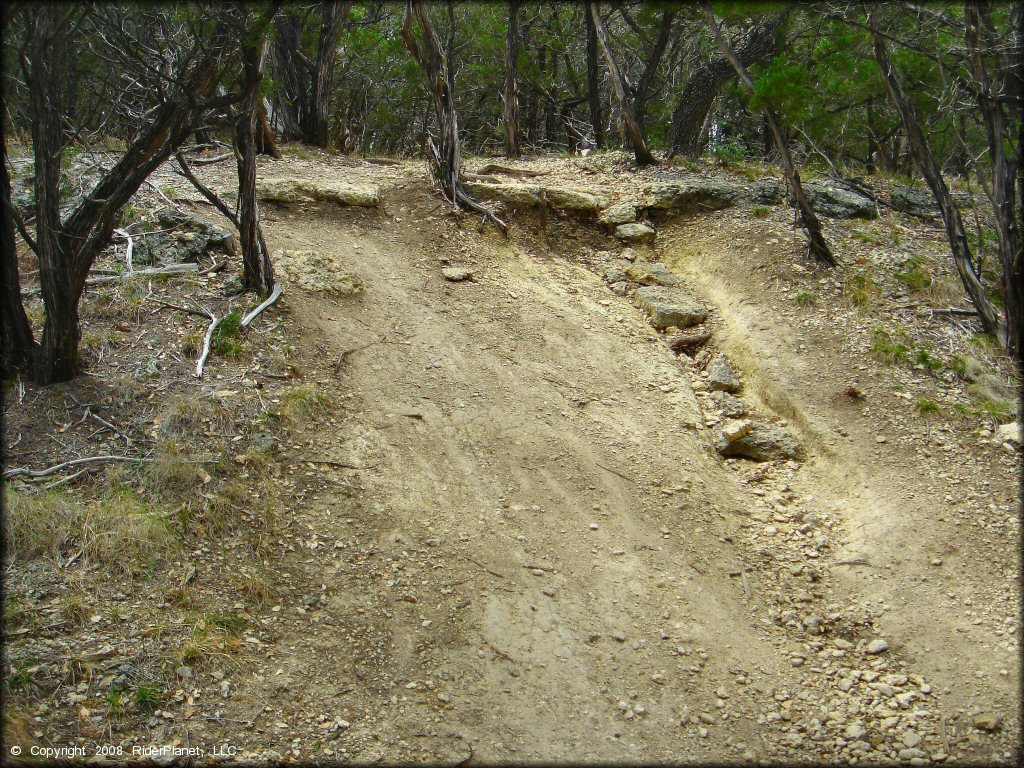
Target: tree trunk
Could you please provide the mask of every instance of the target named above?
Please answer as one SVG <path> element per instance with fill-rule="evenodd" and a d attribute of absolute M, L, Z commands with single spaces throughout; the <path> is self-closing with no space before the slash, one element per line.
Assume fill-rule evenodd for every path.
<path fill-rule="evenodd" d="M 1005 338 L 1005 329 L 1000 327 L 1000 321 L 973 266 L 970 249 L 959 211 L 945 183 L 902 82 L 889 57 L 885 41 L 877 24 L 877 10 L 870 8 L 868 12 L 868 21 L 872 34 L 875 58 L 893 104 L 900 115 L 911 151 L 939 207 L 957 271 L 968 295 L 975 307 L 984 330 Z"/>
<path fill-rule="evenodd" d="M 597 39 L 602 49 L 613 88 L 619 107 L 626 139 L 634 153 L 638 167 L 658 164 L 648 148 L 641 125 L 637 120 L 627 94 L 625 81 L 614 58 L 605 28 L 601 19 L 598 3 L 593 1 L 589 7 Z"/>
<path fill-rule="evenodd" d="M 707 123 L 714 103 L 721 89 L 736 73 L 726 56 L 717 56 L 701 66 L 690 76 L 677 102 L 671 118 L 672 150 L 677 153 L 697 158 L 702 153 L 708 142 Z M 744 67 L 749 67 L 774 53 L 776 49 L 775 38 L 777 30 L 782 26 L 794 6 L 790 5 L 780 11 L 766 18 L 752 28 L 735 50 L 736 56 Z"/>
<path fill-rule="evenodd" d="M 303 126 L 303 138 L 306 143 L 321 147 L 327 147 L 330 138 L 329 123 L 329 111 L 332 81 L 338 40 L 349 15 L 352 0 L 331 0 L 320 3 L 321 25 L 318 41 L 317 57 L 313 65 L 310 98 Z"/>
<path fill-rule="evenodd" d="M 865 159 L 865 166 L 867 174 L 872 174 L 876 171 L 875 162 L 875 148 L 876 142 L 873 115 L 873 100 L 870 96 L 866 101 L 866 115 L 867 151 Z"/>
<path fill-rule="evenodd" d="M 520 153 L 519 138 L 519 114 L 517 92 L 518 32 L 518 12 L 521 0 L 509 0 L 509 19 L 506 40 L 504 68 L 505 66 L 504 95 L 504 120 L 506 132 L 506 156 L 510 158 L 518 157 Z"/>
<path fill-rule="evenodd" d="M 6 378 L 15 372 L 24 369 L 30 364 L 34 350 L 33 334 L 24 309 L 20 284 L 11 196 L 11 184 L 7 169 L 4 129 L 5 120 L 0 120 L 0 266 L 0 376 Z"/>
<path fill-rule="evenodd" d="M 991 191 L 1004 290 L 1005 334 L 1004 344 L 1009 352 L 1020 360 L 1024 358 L 1024 243 L 1021 239 L 1018 216 L 1024 216 L 1024 209 L 1016 210 L 1016 181 L 1024 162 L 1024 147 L 1017 145 L 1011 155 L 1006 150 L 1024 135 L 1024 107 L 1018 103 L 1011 106 L 1009 118 L 993 94 L 999 91 L 1019 100 L 1024 94 L 1024 43 L 1020 26 L 1024 24 L 1024 1 L 1016 0 L 1011 17 L 1012 30 L 1007 40 L 997 40 L 992 26 L 988 8 L 974 0 L 965 0 L 965 43 L 976 85 L 975 96 L 983 117 L 989 149 Z M 1002 49 L 995 83 L 985 62 L 985 56 Z"/>
<path fill-rule="evenodd" d="M 645 122 L 647 106 L 652 86 L 669 40 L 675 15 L 675 10 L 664 10 L 662 17 L 658 35 L 653 49 L 634 91 L 633 97 L 636 119 L 640 127 L 641 133 L 645 133 Z"/>
<path fill-rule="evenodd" d="M 304 135 L 302 126 L 305 121 L 306 88 L 309 78 L 309 63 L 302 51 L 302 22 L 295 11 L 279 13 L 275 19 L 274 52 L 274 72 L 278 87 L 274 97 L 274 121 L 281 136 L 287 139 L 299 139 Z"/>
<path fill-rule="evenodd" d="M 803 191 L 799 175 L 793 162 L 784 131 L 771 107 L 766 107 L 762 112 L 770 127 L 786 174 L 790 189 L 795 199 L 802 223 L 807 233 L 810 253 L 817 259 L 831 266 L 835 266 L 835 260 L 821 231 L 820 223 L 809 201 Z M 752 94 L 755 90 L 754 83 L 737 55 L 730 45 L 726 36 L 707 4 L 702 2 L 703 10 L 721 52 L 734 69 L 739 80 Z"/>
<path fill-rule="evenodd" d="M 246 95 L 240 105 L 240 111 L 235 123 L 236 154 L 239 186 L 238 190 L 240 247 L 243 261 L 243 281 L 245 290 L 263 295 L 270 292 L 274 285 L 273 270 L 262 234 L 256 195 L 256 138 L 261 105 L 260 87 L 267 42 L 266 38 L 252 44 L 243 43 L 244 83 Z"/>
<path fill-rule="evenodd" d="M 601 107 L 599 74 L 598 63 L 597 38 L 591 11 L 593 0 L 588 0 L 584 9 L 584 14 L 586 22 L 586 47 L 588 99 L 591 125 L 594 132 L 595 144 L 598 149 L 603 149 L 605 145 L 605 140 Z"/>

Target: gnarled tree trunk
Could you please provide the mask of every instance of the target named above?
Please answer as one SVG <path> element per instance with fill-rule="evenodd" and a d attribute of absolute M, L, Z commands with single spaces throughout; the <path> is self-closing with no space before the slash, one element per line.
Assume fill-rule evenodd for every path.
<path fill-rule="evenodd" d="M 772 107 L 766 107 L 763 111 L 763 115 L 771 129 L 787 178 L 790 189 L 795 199 L 802 223 L 807 233 L 810 253 L 817 259 L 831 266 L 835 266 L 835 259 L 821 231 L 820 223 L 809 201 L 803 191 L 799 174 L 796 169 L 782 128 Z M 702 3 L 705 16 L 711 28 L 720 51 L 734 69 L 739 80 L 752 94 L 755 90 L 755 86 L 719 24 L 707 4 Z"/>
<path fill-rule="evenodd" d="M 244 86 L 245 96 L 240 105 L 240 110 L 235 123 L 236 156 L 238 172 L 239 225 L 240 245 L 243 261 L 243 282 L 245 290 L 263 294 L 269 293 L 274 287 L 273 270 L 261 230 L 258 205 L 256 199 L 256 139 L 262 105 L 260 93 L 267 42 L 265 37 L 254 43 L 243 43 Z"/>
<path fill-rule="evenodd" d="M 700 156 L 707 144 L 707 122 L 713 106 L 722 88 L 736 73 L 726 56 L 716 56 L 693 72 L 678 99 L 671 118 L 671 145 L 674 152 L 693 157 Z M 742 42 L 735 49 L 735 54 L 743 67 L 749 67 L 774 53 L 776 32 L 786 20 L 793 6 L 788 7 L 766 18 L 753 27 Z"/>
<path fill-rule="evenodd" d="M 973 263 L 961 216 L 936 162 L 916 114 L 899 76 L 889 57 L 886 43 L 877 22 L 877 10 L 868 8 L 868 23 L 872 33 L 875 58 L 893 104 L 899 113 L 912 153 L 939 207 L 957 271 L 968 295 L 976 309 L 984 329 L 1005 339 L 1005 331 L 994 308 L 988 298 Z"/>
<path fill-rule="evenodd" d="M 312 68 L 310 97 L 302 125 L 304 142 L 315 146 L 326 147 L 329 142 L 329 108 L 337 44 L 351 8 L 351 0 L 345 0 L 340 3 L 336 0 L 320 3 L 321 25 L 318 41 L 317 56 Z"/>
<path fill-rule="evenodd" d="M 600 16 L 600 10 L 596 1 L 588 5 L 596 35 L 604 56 L 613 88 L 619 107 L 626 139 L 634 153 L 638 167 L 658 164 L 647 146 L 642 127 L 636 117 L 626 89 L 626 84 L 615 60 L 606 31 Z"/>
<path fill-rule="evenodd" d="M 7 377 L 16 371 L 24 369 L 30 364 L 34 350 L 33 334 L 25 312 L 22 298 L 17 257 L 11 186 L 7 165 L 4 125 L 5 121 L 0 118 L 0 376 Z"/>

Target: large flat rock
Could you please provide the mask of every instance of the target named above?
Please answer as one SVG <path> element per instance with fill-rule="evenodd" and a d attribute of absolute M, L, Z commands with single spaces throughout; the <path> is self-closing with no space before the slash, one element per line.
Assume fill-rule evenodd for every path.
<path fill-rule="evenodd" d="M 651 182 L 643 185 L 642 206 L 650 209 L 669 210 L 682 213 L 690 213 L 719 210 L 735 205 L 742 195 L 742 188 L 735 183 L 710 179 L 693 181 L 679 182 Z"/>
<path fill-rule="evenodd" d="M 328 202 L 348 206 L 373 207 L 380 205 L 380 193 L 377 187 L 368 185 L 360 186 L 342 182 L 333 182 L 295 178 L 264 178 L 257 182 L 257 194 L 260 200 L 284 203 Z"/>
<path fill-rule="evenodd" d="M 619 239 L 631 243 L 644 243 L 653 241 L 656 235 L 656 230 L 652 227 L 644 223 L 638 222 L 632 222 L 619 225 L 615 230 L 615 236 Z"/>
<path fill-rule="evenodd" d="M 615 226 L 635 222 L 637 218 L 637 205 L 633 202 L 621 202 L 610 206 L 602 211 L 598 216 L 598 220 L 603 224 L 610 226 Z"/>
<path fill-rule="evenodd" d="M 818 215 L 835 218 L 859 218 L 872 219 L 877 218 L 878 212 L 875 203 L 870 199 L 828 180 L 815 180 L 802 183 L 803 191 Z"/>
<path fill-rule="evenodd" d="M 775 425 L 748 419 L 728 423 L 717 434 L 715 445 L 717 451 L 724 456 L 738 456 L 752 459 L 756 461 L 771 461 L 795 459 L 800 458 L 800 446 L 788 431 L 781 427 Z"/>
<path fill-rule="evenodd" d="M 567 188 L 534 184 L 512 183 L 499 183 L 468 181 L 463 184 L 470 194 L 486 200 L 496 200 L 515 205 L 538 206 L 549 206 L 555 209 L 595 212 L 603 208 L 605 204 L 604 199 L 588 192 Z"/>
<path fill-rule="evenodd" d="M 699 324 L 706 319 L 708 312 L 693 295 L 685 290 L 675 287 L 649 286 L 638 289 L 636 296 L 636 304 L 645 311 L 654 327 L 662 330 L 670 327 L 685 328 Z"/>

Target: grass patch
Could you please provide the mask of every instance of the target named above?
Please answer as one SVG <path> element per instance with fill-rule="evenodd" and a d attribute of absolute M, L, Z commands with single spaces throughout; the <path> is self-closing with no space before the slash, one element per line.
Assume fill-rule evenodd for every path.
<path fill-rule="evenodd" d="M 817 299 L 813 293 L 807 291 L 803 291 L 796 294 L 794 300 L 798 306 L 805 307 L 812 307 L 817 305 Z"/>
<path fill-rule="evenodd" d="M 151 711 L 157 708 L 165 698 L 165 692 L 164 687 L 154 682 L 142 682 L 137 685 L 135 689 L 133 698 L 136 706 L 143 711 Z"/>
<path fill-rule="evenodd" d="M 211 349 L 214 354 L 229 359 L 238 359 L 244 353 L 246 346 L 241 339 L 242 332 L 241 315 L 234 311 L 226 315 L 218 325 L 211 342 Z"/>
<path fill-rule="evenodd" d="M 238 636 L 247 624 L 242 617 L 233 614 L 216 612 L 214 613 L 193 615 L 189 619 L 190 630 L 178 653 L 178 659 L 182 662 L 198 665 L 209 661 L 216 656 L 228 657 L 242 649 L 243 645 Z"/>
<path fill-rule="evenodd" d="M 268 412 L 270 417 L 289 425 L 301 423 L 326 412 L 329 402 L 328 397 L 318 390 L 307 386 L 298 386 L 289 389 L 282 393 L 279 406 L 275 409 Z"/>
<path fill-rule="evenodd" d="M 944 362 L 940 359 L 932 356 L 930 348 L 926 344 L 917 350 L 916 358 L 916 363 L 923 366 L 929 370 L 934 371 L 938 370 L 944 367 Z"/>
<path fill-rule="evenodd" d="M 4 520 L 5 542 L 9 552 L 22 559 L 29 560 L 40 558 L 63 559 L 79 552 L 83 562 L 101 564 L 118 570 L 127 575 L 150 568 L 176 549 L 177 541 L 168 524 L 151 511 L 131 488 L 118 489 L 100 501 L 86 505 L 62 492 L 24 493 L 9 489 L 7 514 Z"/>
<path fill-rule="evenodd" d="M 975 381 L 968 386 L 966 391 L 971 400 L 970 408 L 973 413 L 987 419 L 1002 423 L 1012 421 L 1016 417 L 1017 405 L 1016 394 L 1012 386 L 993 373 L 984 373 Z"/>
<path fill-rule="evenodd" d="M 934 400 L 927 398 L 918 398 L 914 404 L 917 411 L 923 416 L 929 414 L 938 412 L 940 408 L 939 404 Z"/>
<path fill-rule="evenodd" d="M 261 569 L 244 569 L 239 573 L 233 574 L 231 578 L 232 585 L 250 604 L 260 607 L 264 606 L 272 600 L 275 594 L 271 581 L 265 571 Z"/>
<path fill-rule="evenodd" d="M 73 627 L 85 624 L 88 619 L 90 614 L 84 591 L 80 589 L 75 589 L 61 598 L 59 606 L 59 614 L 61 618 Z"/>
<path fill-rule="evenodd" d="M 176 441 L 165 440 L 159 443 L 145 472 L 145 486 L 161 496 L 177 499 L 192 495 L 197 487 L 209 482 L 210 477 L 191 454 L 186 453 Z"/>
<path fill-rule="evenodd" d="M 855 306 L 860 309 L 870 306 L 878 293 L 878 288 L 870 271 L 866 268 L 861 268 L 847 274 L 843 287 L 843 296 Z"/>
<path fill-rule="evenodd" d="M 880 326 L 876 326 L 872 331 L 872 342 L 869 348 L 869 353 L 879 361 L 890 365 L 906 360 L 910 349 L 906 344 L 902 343 L 901 339 L 905 339 L 905 335 L 898 332 L 893 333 Z"/>
<path fill-rule="evenodd" d="M 208 437 L 212 435 L 223 436 L 233 436 L 235 432 L 235 425 L 231 414 L 217 401 L 207 397 L 187 396 L 181 395 L 171 399 L 155 420 L 158 424 L 158 433 L 162 438 L 175 439 Z"/>
<path fill-rule="evenodd" d="M 924 268 L 924 259 L 919 256 L 915 256 L 906 261 L 903 268 L 894 273 L 895 279 L 909 289 L 911 293 L 924 293 L 932 284 L 932 278 Z"/>
<path fill-rule="evenodd" d="M 750 216 L 757 219 L 763 219 L 768 217 L 771 213 L 772 209 L 767 206 L 756 206 L 750 210 Z"/>

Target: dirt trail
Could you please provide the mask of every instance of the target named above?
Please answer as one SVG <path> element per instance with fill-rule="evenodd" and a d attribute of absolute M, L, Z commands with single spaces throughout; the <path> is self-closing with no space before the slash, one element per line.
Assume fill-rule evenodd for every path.
<path fill-rule="evenodd" d="M 225 716 L 255 723 L 252 741 L 277 749 L 369 761 L 747 761 L 756 759 L 835 759 L 860 737 L 846 728 L 860 722 L 879 758 L 910 748 L 941 761 L 947 753 L 1001 760 L 1016 724 L 988 742 L 943 740 L 939 710 L 984 706 L 1012 719 L 1017 666 L 1007 652 L 943 624 L 928 630 L 930 601 L 947 583 L 937 578 L 919 595 L 909 577 L 941 549 L 940 530 L 931 528 L 921 554 L 905 555 L 914 530 L 884 528 L 872 502 L 906 479 L 910 467 L 869 461 L 868 426 L 851 428 L 859 449 L 817 454 L 801 469 L 789 464 L 772 473 L 724 463 L 715 455 L 690 374 L 627 299 L 615 296 L 586 264 L 551 255 L 548 247 L 572 229 L 556 223 L 540 237 L 521 232 L 510 241 L 454 225 L 420 183 L 404 189 L 399 182 L 385 191 L 384 212 L 277 212 L 268 217 L 270 247 L 326 251 L 365 282 L 365 296 L 339 299 L 291 291 L 285 300 L 298 329 L 304 377 L 330 388 L 336 412 L 288 449 L 288 459 L 307 470 L 291 491 L 295 507 L 287 569 L 294 598 L 263 624 L 276 636 L 270 666 L 239 679 Z M 744 370 L 750 383 L 767 376 L 796 410 L 788 414 L 812 447 L 831 443 L 822 398 L 843 376 L 823 380 L 793 349 L 794 332 L 778 324 L 758 324 L 766 309 L 725 281 L 683 254 L 695 231 L 665 227 L 663 258 L 719 309 L 725 350 L 747 346 L 764 371 Z M 835 579 L 827 562 L 865 552 L 873 565 Z M 447 260 L 476 269 L 474 280 L 450 284 L 439 273 Z M 887 507 L 918 524 L 930 506 L 926 495 L 919 504 Z M 880 632 L 892 640 L 892 652 L 867 657 L 863 646 Z M 954 665 L 934 690 L 924 681 Z M 855 472 L 869 488 L 853 499 Z M 907 705 L 882 700 L 904 692 Z M 772 388 L 754 386 L 771 405 Z"/>

